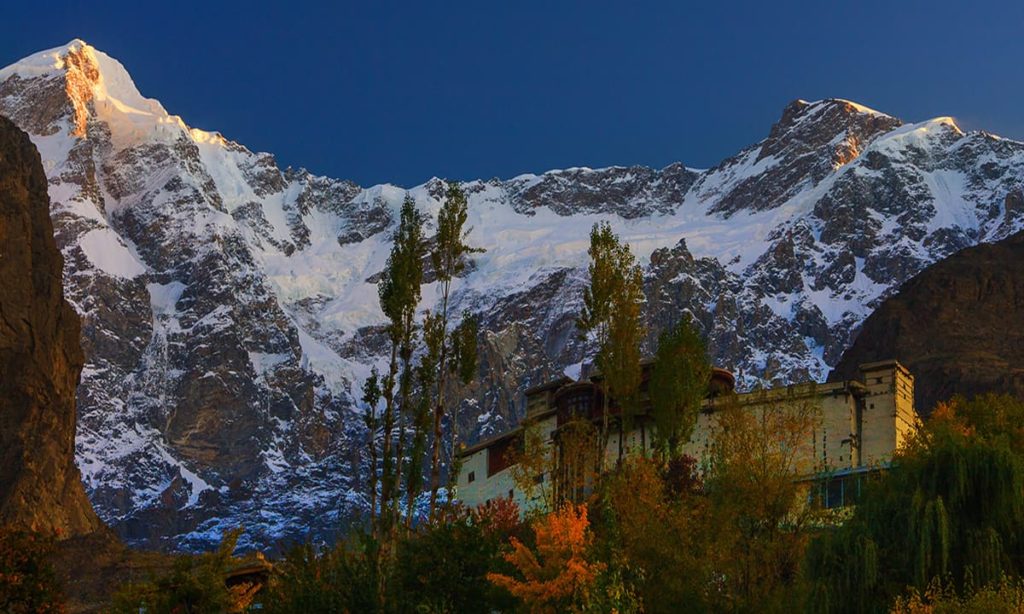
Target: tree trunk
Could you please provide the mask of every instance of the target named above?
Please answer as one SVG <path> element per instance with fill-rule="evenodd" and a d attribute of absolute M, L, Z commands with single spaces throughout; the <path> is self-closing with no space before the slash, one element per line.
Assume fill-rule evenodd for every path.
<path fill-rule="evenodd" d="M 394 385 L 397 372 L 397 344 L 393 344 L 392 349 L 388 377 L 385 381 L 384 391 L 385 405 L 382 440 L 382 459 L 383 463 L 381 481 L 380 513 L 379 517 L 383 521 L 382 526 L 386 531 L 387 527 L 394 469 L 391 454 L 392 443 L 391 439 L 394 426 Z"/>
<path fill-rule="evenodd" d="M 374 417 L 373 428 L 369 429 L 368 443 L 370 450 L 370 477 L 369 481 L 370 499 L 370 512 L 371 534 L 376 534 L 377 530 L 377 521 L 376 517 L 377 509 L 377 488 L 378 482 L 377 477 L 378 465 L 378 461 L 376 439 L 376 419 Z M 373 412 L 376 409 L 371 407 L 369 411 Z"/>
<path fill-rule="evenodd" d="M 442 286 L 441 337 L 441 348 L 438 368 L 437 395 L 434 418 L 434 435 L 431 470 L 431 491 L 429 507 L 429 517 L 432 522 L 435 518 L 437 501 L 437 495 L 440 485 L 440 451 L 443 444 L 442 433 L 442 422 L 445 411 L 445 377 L 447 370 L 446 362 L 448 345 L 447 333 L 448 315 L 448 304 L 450 288 L 450 274 Z"/>

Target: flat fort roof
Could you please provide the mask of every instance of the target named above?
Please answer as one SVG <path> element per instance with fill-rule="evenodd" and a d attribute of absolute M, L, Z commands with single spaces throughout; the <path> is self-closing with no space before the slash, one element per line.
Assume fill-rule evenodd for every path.
<path fill-rule="evenodd" d="M 473 445 L 458 451 L 457 455 L 460 457 L 467 457 L 500 441 L 514 436 L 521 431 L 521 427 L 517 426 L 510 430 L 503 433 L 481 441 Z"/>
<path fill-rule="evenodd" d="M 863 372 L 866 371 L 872 371 L 894 367 L 898 369 L 908 376 L 913 377 L 909 370 L 896 359 L 888 359 L 884 360 L 865 363 L 858 365 L 858 369 Z"/>
<path fill-rule="evenodd" d="M 524 391 L 524 394 L 528 396 L 550 389 L 556 388 L 575 381 L 564 375 L 558 378 L 548 381 L 529 388 Z"/>

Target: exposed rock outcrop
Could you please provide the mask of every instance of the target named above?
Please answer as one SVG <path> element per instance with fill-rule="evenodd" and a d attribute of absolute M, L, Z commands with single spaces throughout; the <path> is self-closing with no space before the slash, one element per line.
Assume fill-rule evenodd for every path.
<path fill-rule="evenodd" d="M 895 295 L 886 300 L 864 323 L 852 346 L 843 355 L 829 379 L 845 379 L 856 373 L 858 364 L 883 356 L 898 358 L 916 377 L 915 389 L 917 408 L 927 415 L 936 403 L 956 394 L 970 396 L 985 392 L 1005 392 L 1024 398 L 1024 231 L 995 244 L 984 244 L 965 249 L 926 269 L 904 284 Z"/>
<path fill-rule="evenodd" d="M 46 531 L 59 530 L 65 536 L 88 534 L 102 527 L 85 494 L 74 458 L 75 414 L 75 393 L 84 360 L 80 344 L 79 318 L 62 293 L 62 258 L 55 242 L 49 212 L 47 181 L 38 153 L 29 136 L 8 120 L 0 116 L 0 521 L 27 529 Z"/>

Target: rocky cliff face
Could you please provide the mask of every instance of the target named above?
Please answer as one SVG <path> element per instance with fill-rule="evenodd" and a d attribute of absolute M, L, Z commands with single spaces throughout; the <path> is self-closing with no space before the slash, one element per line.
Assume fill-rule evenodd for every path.
<path fill-rule="evenodd" d="M 854 343 L 842 356 L 830 378 L 845 379 L 856 373 L 858 365 L 880 356 L 896 357 L 916 376 L 915 391 L 917 407 L 927 413 L 940 401 L 948 400 L 954 393 L 969 396 L 985 392 L 1006 392 L 1024 399 L 1024 233 L 1019 233 L 999 242 L 967 248 L 926 269 L 907 282 L 865 321 Z"/>
<path fill-rule="evenodd" d="M 434 222 L 444 187 L 437 179 L 407 190 L 390 185 L 368 187 L 278 167 L 272 155 L 250 151 L 218 134 L 195 129 L 138 92 L 122 64 L 78 40 L 0 69 L 0 110 L 32 135 L 45 164 L 57 243 L 65 257 L 65 291 L 83 320 L 82 340 L 86 361 L 79 393 L 78 461 L 98 513 L 131 541 L 173 548 L 204 547 L 229 526 L 245 523 L 252 543 L 271 543 L 280 537 L 328 536 L 365 503 L 358 387 L 385 352 L 374 280 L 383 268 L 398 207 L 407 192 Z M 564 170 L 468 183 L 471 243 L 486 249 L 454 287 L 454 311 L 470 310 L 482 318 L 480 379 L 461 408 L 460 431 L 472 439 L 504 429 L 520 419 L 525 388 L 553 376 L 580 373 L 588 351 L 572 329 L 586 272 L 588 231 L 597 220 L 608 220 L 646 267 L 650 337 L 688 311 L 698 320 L 716 363 L 738 372 L 740 384 L 823 378 L 873 307 L 913 274 L 963 247 L 1003 238 L 1024 226 L 1024 207 L 1017 195 L 1024 180 L 1024 144 L 979 132 L 963 133 L 949 117 L 913 124 L 844 100 L 791 103 L 765 139 L 712 169 L 620 167 Z M 427 283 L 422 308 L 433 307 L 437 289 Z"/>
<path fill-rule="evenodd" d="M 75 420 L 75 393 L 83 363 L 78 315 L 64 299 L 61 280 L 62 258 L 54 243 L 46 177 L 38 154 L 28 135 L 0 116 L 0 308 L 0 523 L 41 531 L 59 530 L 64 536 L 88 534 L 102 526 L 87 499 L 74 458 Z"/>

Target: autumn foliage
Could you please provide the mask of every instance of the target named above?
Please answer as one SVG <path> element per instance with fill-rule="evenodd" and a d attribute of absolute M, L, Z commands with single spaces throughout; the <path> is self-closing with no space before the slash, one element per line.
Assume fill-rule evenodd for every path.
<path fill-rule="evenodd" d="M 580 611 L 579 605 L 586 602 L 597 577 L 605 568 L 605 564 L 587 561 L 587 553 L 592 540 L 586 505 L 565 504 L 561 509 L 537 520 L 533 527 L 536 538 L 536 551 L 532 550 L 514 537 L 511 541 L 512 550 L 505 554 L 505 559 L 517 569 L 522 579 L 498 573 L 489 573 L 487 578 L 496 585 L 504 588 L 520 599 L 531 612 Z"/>

